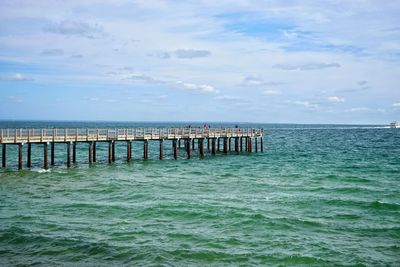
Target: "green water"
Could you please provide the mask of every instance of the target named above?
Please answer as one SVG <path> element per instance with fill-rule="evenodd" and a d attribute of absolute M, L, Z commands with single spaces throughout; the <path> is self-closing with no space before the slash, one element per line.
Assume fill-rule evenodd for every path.
<path fill-rule="evenodd" d="M 181 159 L 173 160 L 169 142 L 164 142 L 165 161 L 157 160 L 157 143 L 151 144 L 150 159 L 146 161 L 141 160 L 141 144 L 134 143 L 133 163 L 125 163 L 125 144 L 117 145 L 117 162 L 110 165 L 106 163 L 107 149 L 105 144 L 98 147 L 98 163 L 90 167 L 86 164 L 87 158 L 87 146 L 79 146 L 78 163 L 70 169 L 65 168 L 65 146 L 57 146 L 56 166 L 49 171 L 40 170 L 42 148 L 33 146 L 35 168 L 16 172 L 16 148 L 8 148 L 8 168 L 0 171 L 0 265 L 72 266 L 289 266 L 385 265 L 400 266 L 400 129 L 391 129 L 367 127 L 290 125 L 261 125 L 266 130 L 266 151 L 262 153 L 224 155 L 197 157 L 197 150 L 192 153 L 192 160 L 185 159 L 183 149 L 179 151 Z M 27 126 L 46 126 L 52 123 L 38 123 Z M 115 125 L 103 123 L 94 126 L 110 127 Z M 3 122 L 2 127 L 15 125 Z"/>

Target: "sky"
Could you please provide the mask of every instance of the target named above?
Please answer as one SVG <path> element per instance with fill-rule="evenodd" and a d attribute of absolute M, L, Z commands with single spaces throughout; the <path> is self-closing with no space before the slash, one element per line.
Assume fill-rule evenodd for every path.
<path fill-rule="evenodd" d="M 125 121 L 205 121 L 280 123 L 317 123 L 384 124 L 400 119 L 400 0 L 336 0 L 332 1 L 228 0 L 167 1 L 159 0 L 114 0 L 46 1 L 0 0 L 0 119 L 13 120 L 90 120 Z"/>

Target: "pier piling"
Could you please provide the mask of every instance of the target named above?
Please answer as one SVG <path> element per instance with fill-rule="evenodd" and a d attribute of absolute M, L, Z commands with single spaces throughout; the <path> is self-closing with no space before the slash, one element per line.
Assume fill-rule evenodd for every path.
<path fill-rule="evenodd" d="M 27 145 L 27 161 L 26 165 L 29 169 L 31 166 L 31 145 L 33 144 L 29 143 Z"/>
<path fill-rule="evenodd" d="M 88 158 L 89 164 L 92 164 L 93 162 L 93 142 L 89 142 L 88 147 Z"/>
<path fill-rule="evenodd" d="M 159 144 L 159 159 L 162 160 L 163 158 L 163 139 L 160 139 Z"/>
<path fill-rule="evenodd" d="M 72 162 L 75 163 L 76 163 L 76 142 L 73 142 L 73 149 Z"/>
<path fill-rule="evenodd" d="M 191 156 L 191 154 L 190 139 L 186 139 L 186 140 L 185 144 L 186 142 L 187 157 L 189 160 Z"/>
<path fill-rule="evenodd" d="M 216 138 L 212 138 L 212 155 L 215 155 L 216 153 Z"/>
<path fill-rule="evenodd" d="M 202 138 L 200 139 L 199 140 L 198 147 L 200 156 L 203 157 L 204 155 L 204 139 Z"/>
<path fill-rule="evenodd" d="M 109 141 L 108 144 L 108 163 L 112 163 L 112 153 L 113 147 L 112 145 L 113 141 Z"/>
<path fill-rule="evenodd" d="M 51 142 L 51 149 L 50 158 L 51 158 L 50 162 L 51 166 L 54 166 L 55 164 L 55 143 L 53 142 Z M 53 132 L 53 141 L 54 139 L 54 130 Z"/>
<path fill-rule="evenodd" d="M 112 162 L 115 162 L 115 141 L 113 141 L 112 144 L 112 151 L 111 158 Z"/>
<path fill-rule="evenodd" d="M 44 160 L 43 165 L 43 167 L 46 171 L 48 168 L 48 143 L 44 143 L 43 146 L 43 156 Z"/>
<path fill-rule="evenodd" d="M 69 141 L 67 144 L 67 167 L 69 168 L 71 165 L 71 144 Z"/>
<path fill-rule="evenodd" d="M 54 167 L 57 149 L 55 143 L 61 143 L 66 144 L 67 162 L 69 168 L 71 164 L 71 145 L 72 147 L 72 163 L 76 163 L 77 157 L 77 143 L 88 143 L 88 160 L 89 164 L 95 163 L 97 159 L 97 142 L 108 142 L 108 163 L 115 162 L 116 156 L 116 141 L 125 141 L 127 146 L 126 156 L 128 163 L 132 158 L 132 141 L 143 141 L 143 158 L 148 159 L 150 141 L 159 141 L 159 158 L 161 161 L 164 157 L 164 140 L 171 141 L 174 160 L 178 158 L 178 148 L 182 145 L 185 149 L 187 154 L 187 158 L 191 158 L 192 150 L 198 149 L 198 155 L 202 158 L 205 154 L 205 142 L 207 141 L 207 150 L 210 154 L 215 155 L 217 151 L 227 154 L 231 151 L 239 152 L 243 150 L 243 141 L 245 141 L 245 148 L 247 152 L 254 152 L 264 151 L 264 133 L 263 129 L 214 128 L 203 128 L 199 128 L 143 129 L 144 128 L 132 129 L 84 129 L 61 129 L 62 135 L 56 128 L 48 129 L 1 129 L 0 138 L 2 162 L 2 167 L 6 167 L 7 163 L 7 144 L 13 144 L 17 146 L 18 169 L 21 169 L 24 163 L 23 154 L 25 150 L 23 149 L 25 142 L 27 145 L 27 151 L 26 166 L 31 168 L 32 144 L 43 144 L 43 168 L 48 170 L 49 164 Z M 254 141 L 254 149 L 251 143 Z M 180 144 L 182 140 L 185 144 Z"/>
<path fill-rule="evenodd" d="M 227 154 L 228 150 L 228 138 L 223 138 L 223 153 L 226 154 Z"/>
<path fill-rule="evenodd" d="M 21 170 L 22 168 L 22 143 L 19 143 L 18 146 L 18 169 Z"/>
<path fill-rule="evenodd" d="M 145 140 L 143 144 L 143 155 L 144 159 L 148 159 L 148 140 Z"/>
<path fill-rule="evenodd" d="M 97 160 L 97 150 L 96 152 L 97 148 L 96 149 L 97 145 L 96 141 L 91 142 L 93 143 L 93 162 L 96 162 Z"/>
<path fill-rule="evenodd" d="M 6 166 L 6 144 L 2 144 L 2 167 L 5 168 Z"/>
<path fill-rule="evenodd" d="M 239 139 L 237 136 L 235 139 L 235 152 L 239 152 Z"/>
<path fill-rule="evenodd" d="M 251 153 L 252 151 L 252 138 L 250 137 L 248 138 L 249 144 L 249 151 L 247 151 Z"/>
<path fill-rule="evenodd" d="M 178 152 L 177 143 L 178 142 L 177 139 L 173 139 L 172 142 L 173 149 L 174 159 L 176 160 L 178 156 Z"/>
<path fill-rule="evenodd" d="M 260 148 L 261 152 L 264 152 L 264 144 L 263 137 L 260 137 Z"/>
<path fill-rule="evenodd" d="M 131 159 L 131 147 L 132 143 L 131 141 L 127 141 L 127 153 L 126 158 L 127 156 L 127 161 L 128 163 Z"/>

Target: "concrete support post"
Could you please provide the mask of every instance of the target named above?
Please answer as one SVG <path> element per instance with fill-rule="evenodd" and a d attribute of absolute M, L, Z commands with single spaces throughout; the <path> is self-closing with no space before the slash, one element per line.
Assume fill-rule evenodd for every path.
<path fill-rule="evenodd" d="M 239 152 L 239 139 L 237 136 L 235 139 L 235 152 Z"/>
<path fill-rule="evenodd" d="M 163 139 L 160 139 L 159 144 L 159 159 L 162 160 L 163 158 Z"/>
<path fill-rule="evenodd" d="M 75 163 L 76 163 L 76 142 L 73 142 L 73 149 L 72 162 Z"/>
<path fill-rule="evenodd" d="M 93 162 L 96 162 L 97 160 L 97 145 L 96 141 L 91 142 L 93 143 Z"/>
<path fill-rule="evenodd" d="M 71 165 L 71 144 L 69 141 L 67 144 L 67 167 L 69 168 Z"/>
<path fill-rule="evenodd" d="M 204 155 L 204 139 L 202 138 L 200 139 L 199 140 L 198 146 L 199 150 L 199 153 L 202 158 Z"/>
<path fill-rule="evenodd" d="M 112 163 L 112 153 L 113 147 L 112 145 L 113 141 L 109 141 L 108 144 L 108 163 Z"/>
<path fill-rule="evenodd" d="M 43 166 L 44 168 L 45 169 L 47 170 L 48 168 L 48 143 L 44 143 L 43 146 L 44 144 L 43 150 L 44 148 L 43 152 L 44 162 Z"/>
<path fill-rule="evenodd" d="M 127 152 L 126 159 L 127 157 L 127 162 L 130 162 L 131 158 L 131 141 L 127 141 Z"/>
<path fill-rule="evenodd" d="M 173 148 L 174 159 L 177 159 L 178 155 L 178 151 L 177 142 L 178 142 L 175 138 L 172 142 Z"/>
<path fill-rule="evenodd" d="M 22 168 L 22 145 L 20 142 L 18 145 L 18 169 L 21 170 Z"/>
<path fill-rule="evenodd" d="M 2 144 L 2 167 L 5 168 L 6 166 L 6 144 Z"/>
<path fill-rule="evenodd" d="M 52 167 L 53 166 L 55 165 L 55 143 L 53 142 L 51 142 L 51 151 L 50 155 L 51 153 L 50 157 L 51 155 L 51 159 L 50 161 L 52 162 L 50 163 Z M 54 134 L 54 129 L 53 132 Z"/>
<path fill-rule="evenodd" d="M 260 139 L 260 148 L 261 152 L 264 152 L 264 141 L 262 136 Z"/>
<path fill-rule="evenodd" d="M 258 136 L 257 138 L 256 136 L 254 141 L 256 142 L 254 142 L 255 152 L 258 153 Z"/>
<path fill-rule="evenodd" d="M 30 168 L 31 166 L 31 143 L 28 143 L 27 146 L 27 167 Z"/>
<path fill-rule="evenodd" d="M 117 142 L 113 141 L 112 144 L 112 153 L 111 158 L 112 156 L 112 162 L 115 162 L 115 143 Z"/>
<path fill-rule="evenodd" d="M 212 138 L 212 155 L 215 155 L 216 153 L 216 138 Z"/>
<path fill-rule="evenodd" d="M 252 138 L 250 137 L 248 138 L 249 142 L 249 151 L 247 151 L 251 153 L 252 151 Z"/>
<path fill-rule="evenodd" d="M 187 157 L 189 160 L 191 156 L 191 152 L 190 139 L 187 139 L 186 142 L 187 156 Z"/>
<path fill-rule="evenodd" d="M 228 153 L 228 138 L 224 138 L 223 141 L 223 153 L 226 154 Z"/>
<path fill-rule="evenodd" d="M 89 142 L 88 145 L 88 158 L 89 164 L 92 164 L 93 162 L 93 142 Z"/>
<path fill-rule="evenodd" d="M 143 144 L 144 144 L 143 149 L 143 157 L 146 161 L 148 158 L 148 140 L 145 140 Z"/>

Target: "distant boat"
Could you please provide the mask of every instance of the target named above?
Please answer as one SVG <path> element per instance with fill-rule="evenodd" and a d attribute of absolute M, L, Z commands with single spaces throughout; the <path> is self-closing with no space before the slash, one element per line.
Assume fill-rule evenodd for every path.
<path fill-rule="evenodd" d="M 391 123 L 390 124 L 390 128 L 400 128 L 400 122 L 395 121 Z"/>

